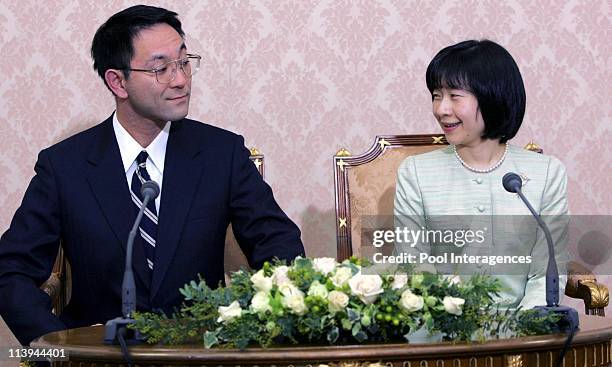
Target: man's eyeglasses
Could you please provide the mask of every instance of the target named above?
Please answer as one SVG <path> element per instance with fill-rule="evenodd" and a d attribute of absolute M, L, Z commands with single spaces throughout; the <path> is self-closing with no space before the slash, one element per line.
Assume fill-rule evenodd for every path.
<path fill-rule="evenodd" d="M 157 82 L 161 84 L 167 84 L 171 82 L 175 79 L 178 67 L 184 73 L 185 77 L 189 78 L 195 74 L 199 70 L 200 66 L 201 56 L 194 54 L 187 54 L 186 57 L 168 62 L 155 68 L 149 69 L 145 69 L 123 68 L 123 70 L 154 73 L 156 77 Z"/>

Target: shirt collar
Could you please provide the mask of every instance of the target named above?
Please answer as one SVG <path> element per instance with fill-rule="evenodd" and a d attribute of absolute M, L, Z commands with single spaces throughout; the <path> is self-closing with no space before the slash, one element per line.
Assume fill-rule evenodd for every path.
<path fill-rule="evenodd" d="M 113 127 L 120 152 L 125 173 L 134 162 L 139 153 L 144 150 L 148 153 L 149 159 L 158 170 L 163 174 L 165 159 L 165 154 L 169 135 L 169 131 L 171 126 L 171 122 L 167 122 L 162 130 L 155 138 L 148 147 L 144 148 L 131 136 L 119 122 L 115 112 L 113 115 Z"/>

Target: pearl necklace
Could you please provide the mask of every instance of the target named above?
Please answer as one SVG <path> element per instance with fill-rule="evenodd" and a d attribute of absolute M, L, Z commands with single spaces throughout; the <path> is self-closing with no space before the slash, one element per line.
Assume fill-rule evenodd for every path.
<path fill-rule="evenodd" d="M 491 172 L 499 167 L 504 161 L 508 151 L 508 147 L 509 145 L 507 141 L 506 143 L 504 152 L 500 159 L 492 166 L 488 168 L 484 169 L 477 169 L 473 167 L 472 167 L 465 162 L 458 153 L 455 145 L 453 145 L 453 150 L 456 157 L 463 166 L 469 170 L 473 172 L 480 173 L 487 173 Z"/>

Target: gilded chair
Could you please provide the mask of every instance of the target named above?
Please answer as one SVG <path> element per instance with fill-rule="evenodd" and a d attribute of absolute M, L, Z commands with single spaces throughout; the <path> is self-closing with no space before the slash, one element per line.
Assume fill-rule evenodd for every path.
<path fill-rule="evenodd" d="M 440 148 L 447 143 L 443 135 L 377 135 L 374 143 L 366 153 L 353 155 L 345 149 L 339 150 L 334 157 L 336 229 L 337 245 L 337 260 L 341 261 L 352 256 L 370 258 L 376 250 L 372 245 L 372 232 L 366 228 L 393 228 L 393 207 L 397 170 L 401 162 L 408 156 L 427 152 Z M 597 282 L 596 278 L 589 270 L 573 261 L 568 264 L 568 280 L 565 290 L 567 296 L 584 300 L 585 313 L 604 316 L 604 309 L 608 304 L 608 290 L 606 286 Z M 524 148 L 541 153 L 543 152 L 536 144 L 530 143 Z M 383 254 L 387 254 L 392 249 L 382 246 Z"/>
<path fill-rule="evenodd" d="M 372 246 L 361 246 L 362 232 L 362 219 L 384 221 L 392 220 L 396 173 L 399 165 L 405 157 L 423 153 L 437 149 L 447 144 L 443 135 L 383 135 L 377 137 L 372 147 L 367 152 L 353 157 L 346 149 L 341 149 L 334 158 L 335 191 L 336 205 L 337 258 L 341 260 L 354 256 L 361 257 L 370 257 L 364 252 L 373 251 Z M 381 228 L 391 228 L 393 223 L 378 223 L 374 226 Z"/>
<path fill-rule="evenodd" d="M 69 263 L 65 257 L 62 246 L 60 245 L 58 253 L 52 272 L 50 276 L 40 288 L 52 298 L 53 311 L 56 315 L 60 314 L 68 303 L 70 299 L 71 291 L 71 280 L 70 267 Z M 226 274 L 226 282 L 228 278 L 227 273 L 242 268 L 249 268 L 248 263 L 245 256 L 242 252 L 234 236 L 230 225 L 227 231 L 225 243 L 224 266 Z M 264 156 L 256 148 L 250 148 L 250 159 L 255 165 L 259 173 L 264 177 Z"/>

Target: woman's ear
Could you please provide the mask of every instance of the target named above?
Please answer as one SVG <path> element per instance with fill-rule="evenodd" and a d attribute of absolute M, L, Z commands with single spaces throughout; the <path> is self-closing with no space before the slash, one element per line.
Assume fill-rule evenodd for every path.
<path fill-rule="evenodd" d="M 115 69 L 107 69 L 104 75 L 106 83 L 116 97 L 125 99 L 128 95 L 127 91 L 125 88 L 125 79 L 123 71 Z"/>

